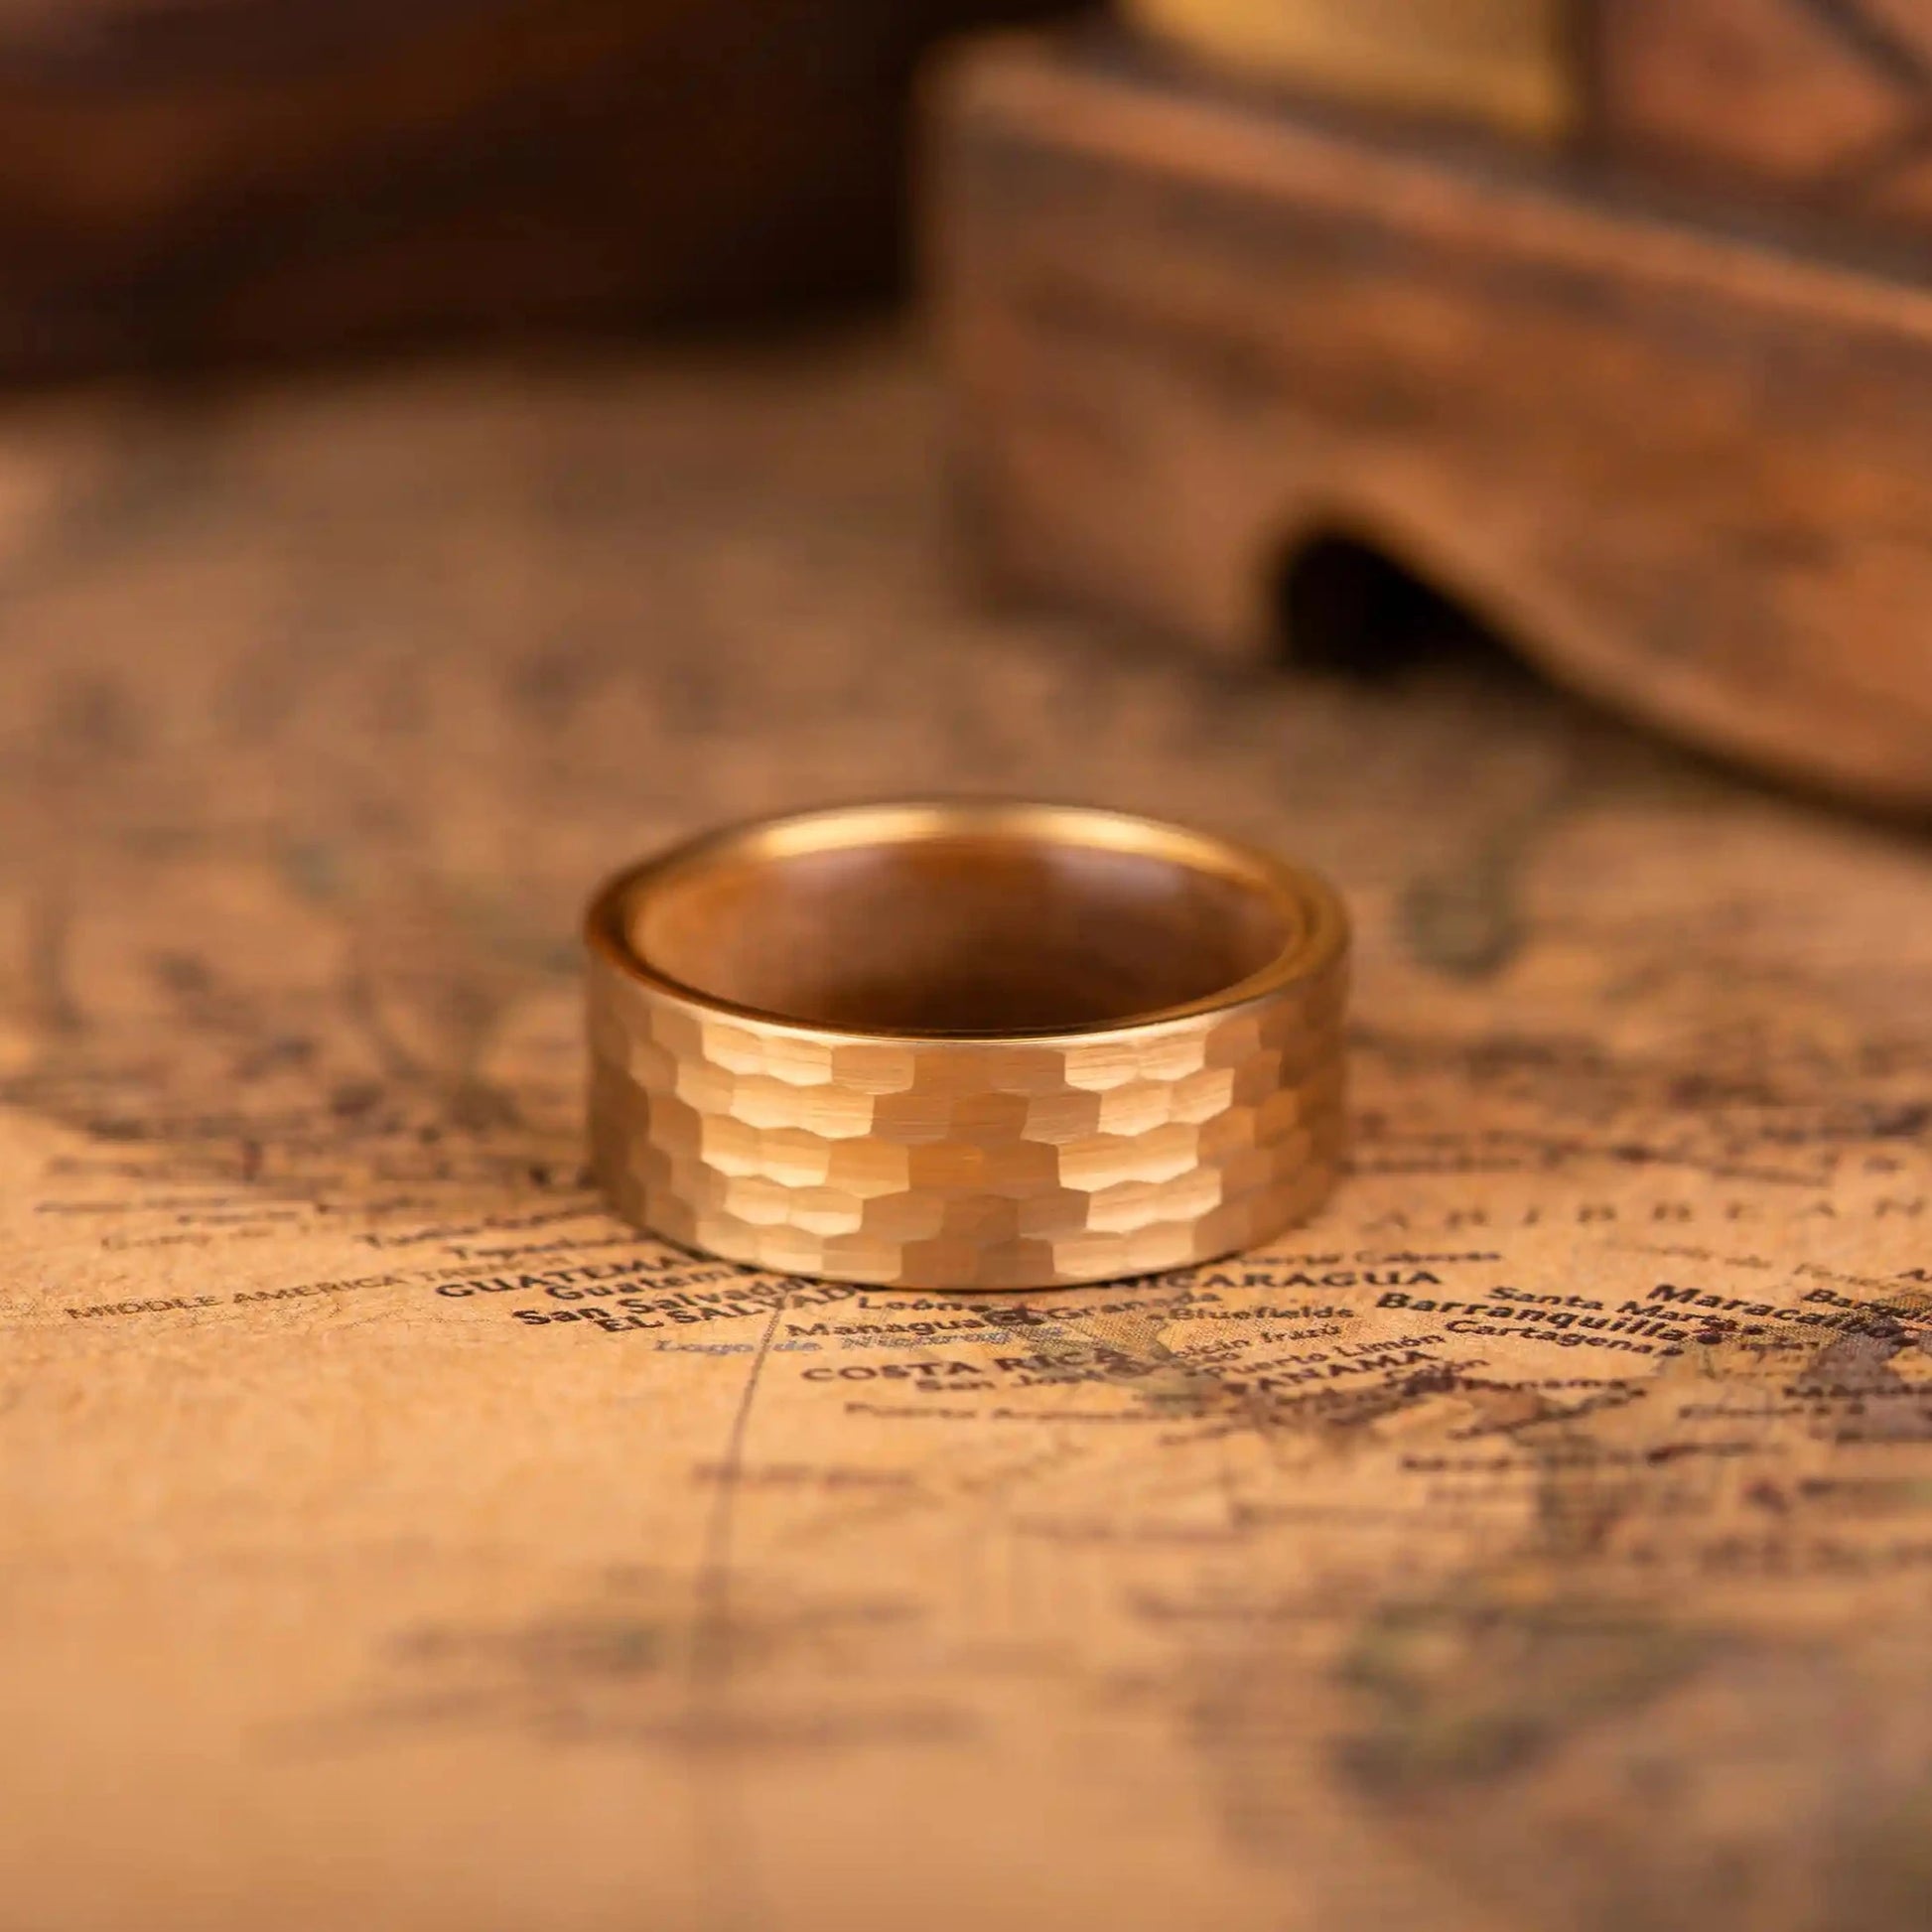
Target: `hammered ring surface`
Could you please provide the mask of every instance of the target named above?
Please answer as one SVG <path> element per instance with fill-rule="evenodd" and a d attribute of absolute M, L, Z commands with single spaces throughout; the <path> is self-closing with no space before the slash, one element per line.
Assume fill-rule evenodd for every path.
<path fill-rule="evenodd" d="M 1025 803 L 939 802 L 848 807 L 760 821 L 699 838 L 621 874 L 596 897 L 588 916 L 592 1165 L 612 1205 L 626 1218 L 686 1246 L 766 1270 L 904 1289 L 989 1290 L 1070 1285 L 1193 1264 L 1260 1243 L 1312 1212 L 1332 1184 L 1344 1144 L 1343 1032 L 1349 928 L 1339 897 L 1319 877 L 1258 848 L 1112 810 Z"/>

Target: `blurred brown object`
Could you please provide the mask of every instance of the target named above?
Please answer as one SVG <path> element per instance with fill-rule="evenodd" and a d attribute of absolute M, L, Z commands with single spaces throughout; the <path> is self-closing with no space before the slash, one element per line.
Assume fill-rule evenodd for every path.
<path fill-rule="evenodd" d="M 1260 657 L 1278 648 L 1287 584 L 1306 558 L 1349 546 L 1386 556 L 1493 623 L 1557 677 L 1705 746 L 1872 802 L 1932 806 L 1932 287 L 1911 263 L 1770 234 L 1536 149 L 1370 123 L 1215 82 L 1131 49 L 1015 39 L 960 57 L 935 91 L 930 241 L 973 545 L 995 581 L 1130 614 L 1219 651 Z"/>
<path fill-rule="evenodd" d="M 1370 104 L 1469 118 L 1529 137 L 1552 138 L 1572 126 L 1582 105 L 1571 53 L 1577 25 L 1573 0 L 1122 0 L 1125 17 L 1163 40 L 1234 70 L 1273 75 Z"/>
<path fill-rule="evenodd" d="M 1508 134 L 1546 141 L 1571 137 L 1591 151 L 1709 188 L 1725 189 L 1808 214 L 1871 224 L 1932 224 L 1932 0 L 1120 0 L 1124 19 L 1183 55 L 1251 79 L 1274 80 L 1356 104 L 1481 123 Z"/>
<path fill-rule="evenodd" d="M 1834 214 L 1932 223 L 1932 0 L 1602 0 L 1596 32 L 1598 112 L 1607 145 L 1719 181 L 1757 185 Z"/>
<path fill-rule="evenodd" d="M 885 282 L 896 260 L 903 93 L 910 67 L 933 36 L 971 22 L 1045 13 L 1043 0 L 28 0 L 0 8 L 0 374 L 300 353 L 459 332 L 611 325 L 844 296 Z"/>

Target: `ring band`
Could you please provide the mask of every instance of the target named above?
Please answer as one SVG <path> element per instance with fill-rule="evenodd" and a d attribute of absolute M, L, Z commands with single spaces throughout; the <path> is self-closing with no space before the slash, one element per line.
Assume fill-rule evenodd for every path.
<path fill-rule="evenodd" d="M 1341 1154 L 1347 923 L 1339 898 L 1318 877 L 1261 851 L 1152 820 L 1083 807 L 967 802 L 874 805 L 774 818 L 700 838 L 620 875 L 595 897 L 587 918 L 593 1169 L 619 1214 L 688 1247 L 767 1270 L 905 1289 L 1014 1289 L 1077 1284 L 1202 1262 L 1261 1242 L 1311 1212 L 1331 1185 Z"/>

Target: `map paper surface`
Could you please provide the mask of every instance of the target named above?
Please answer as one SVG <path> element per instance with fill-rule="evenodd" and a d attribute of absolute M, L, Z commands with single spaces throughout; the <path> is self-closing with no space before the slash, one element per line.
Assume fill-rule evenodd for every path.
<path fill-rule="evenodd" d="M 1208 667 L 1158 641 L 976 604 L 947 558 L 940 426 L 920 370 L 891 345 L 559 370 L 470 369 L 176 399 L 83 398 L 18 407 L 0 428 L 0 1921 L 23 1932 L 276 1932 L 954 1927 L 1482 1932 L 1900 1931 L 1932 1922 L 1932 868 L 1922 839 L 1751 788 L 1488 669 L 1445 666 L 1370 686 Z M 1271 841 L 1335 877 L 1358 920 L 1354 1172 L 1315 1221 L 1259 1255 L 1163 1278 L 1033 1296 L 906 1296 L 752 1275 L 633 1235 L 583 1184 L 576 915 L 599 877 L 661 841 L 729 817 L 843 798 L 953 789 L 1097 799 Z"/>

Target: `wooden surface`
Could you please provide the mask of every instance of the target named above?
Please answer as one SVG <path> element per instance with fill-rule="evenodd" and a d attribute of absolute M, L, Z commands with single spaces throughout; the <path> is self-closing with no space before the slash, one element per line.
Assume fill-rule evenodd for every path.
<path fill-rule="evenodd" d="M 1259 662 L 1280 647 L 1283 579 L 1308 545 L 1332 536 L 1368 541 L 1497 626 L 1549 673 L 1704 746 L 1870 800 L 1918 808 L 1932 801 L 1932 286 L 1905 260 L 1795 248 L 1514 150 L 1373 131 L 1203 83 L 1154 63 L 1016 40 L 964 57 L 938 96 L 930 166 L 930 273 L 953 382 L 962 495 L 973 552 L 994 580 L 1136 617 L 1213 649 Z"/>
<path fill-rule="evenodd" d="M 941 394 L 901 344 L 861 342 L 123 397 L 98 390 L 0 406 L 0 1920 L 33 1932 L 1924 1932 L 1932 1740 L 1931 858 L 1925 842 L 1739 785 L 1528 680 L 1453 659 L 1367 684 L 1148 649 L 1130 624 L 989 610 L 965 594 L 948 551 Z M 749 813 L 932 788 L 1095 799 L 1238 832 L 1320 866 L 1347 893 L 1359 939 L 1349 1046 L 1354 1168 L 1308 1230 L 1236 1265 L 1042 1297 L 877 1296 L 722 1267 L 635 1236 L 585 1185 L 579 913 L 597 879 L 664 840 Z"/>
<path fill-rule="evenodd" d="M 482 333 L 594 328 L 850 294 L 883 284 L 897 258 L 904 86 L 916 54 L 936 32 L 1043 9 L 1022 0 L 60 0 L 54 5 L 0 8 L 0 377 L 114 365 L 228 360 Z"/>
<path fill-rule="evenodd" d="M 1858 222 L 1932 226 L 1932 5 L 1926 0 L 1604 0 L 1592 15 L 1597 136 L 1612 151 L 1807 213 Z"/>

